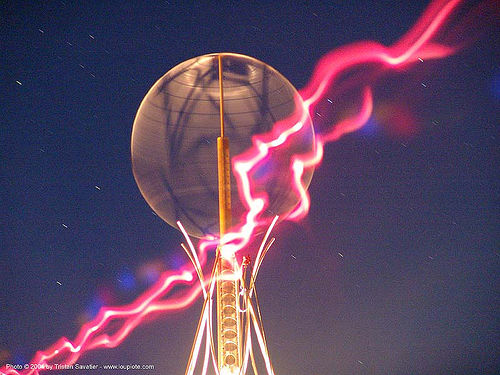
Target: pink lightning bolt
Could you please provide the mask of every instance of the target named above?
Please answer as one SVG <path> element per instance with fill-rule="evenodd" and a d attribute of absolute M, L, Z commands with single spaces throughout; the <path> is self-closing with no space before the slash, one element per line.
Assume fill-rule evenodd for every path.
<path fill-rule="evenodd" d="M 437 59 L 446 57 L 458 51 L 461 46 L 437 44 L 433 41 L 462 2 L 458 0 L 446 1 L 438 0 L 430 5 L 413 28 L 395 44 L 389 47 L 372 42 L 359 42 L 332 51 L 320 60 L 308 85 L 300 91 L 301 100 L 297 100 L 300 105 L 293 116 L 276 124 L 270 133 L 253 137 L 253 148 L 243 154 L 233 158 L 233 170 L 238 182 L 239 194 L 247 209 L 244 223 L 220 239 L 229 251 L 236 252 L 246 246 L 257 229 L 270 224 L 261 217 L 268 204 L 266 193 L 256 193 L 252 181 L 252 173 L 260 163 L 265 163 L 271 152 L 286 147 L 289 140 L 301 130 L 306 118 L 316 107 L 342 74 L 349 70 L 364 64 L 377 64 L 382 69 L 407 67 L 421 59 Z M 18 371 L 12 368 L 2 367 L 0 374 L 33 375 L 44 371 L 43 366 L 55 363 L 64 364 L 73 364 L 86 352 L 94 349 L 116 347 L 152 312 L 169 312 L 183 309 L 190 305 L 200 296 L 202 289 L 195 279 L 195 271 L 186 265 L 181 270 L 165 272 L 151 288 L 129 305 L 118 307 L 103 307 L 92 321 L 84 324 L 73 341 L 63 337 L 47 349 L 37 352 L 31 362 L 37 368 Z M 313 153 L 292 156 L 289 165 L 293 177 L 290 184 L 298 199 L 299 204 L 283 217 L 289 220 L 298 220 L 308 213 L 310 201 L 306 188 L 301 181 L 305 170 L 318 166 L 322 159 L 324 145 L 361 128 L 371 116 L 373 105 L 372 89 L 360 82 L 362 90 L 361 106 L 356 114 L 330 126 L 327 130 L 315 136 Z M 198 247 L 199 257 L 202 268 L 207 264 L 207 251 L 212 251 L 218 244 L 219 240 L 207 237 L 201 240 Z M 183 291 L 173 291 L 176 285 L 184 285 Z M 108 332 L 113 321 L 113 334 Z"/>

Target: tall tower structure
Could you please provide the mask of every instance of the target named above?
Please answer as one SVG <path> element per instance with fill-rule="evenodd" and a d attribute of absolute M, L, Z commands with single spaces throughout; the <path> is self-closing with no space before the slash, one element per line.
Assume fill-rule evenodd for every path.
<path fill-rule="evenodd" d="M 290 82 L 270 66 L 251 57 L 230 53 L 218 53 L 197 57 L 181 63 L 170 70 L 154 84 L 141 103 L 135 119 L 132 134 L 132 161 L 134 176 L 143 196 L 156 214 L 169 224 L 182 230 L 188 246 L 183 246 L 191 260 L 202 287 L 204 302 L 185 374 L 192 375 L 198 370 L 205 375 L 211 358 L 216 375 L 246 374 L 251 365 L 254 374 L 261 373 L 257 368 L 264 365 L 268 374 L 273 374 L 259 310 L 255 298 L 255 280 L 262 260 L 273 240 L 268 241 L 270 231 L 280 215 L 287 215 L 297 204 L 300 196 L 290 188 L 290 181 L 295 177 L 291 168 L 293 156 L 314 153 L 314 131 L 309 114 L 304 112 L 302 100 Z M 249 275 L 244 273 L 250 268 L 247 261 L 244 266 L 227 237 L 244 223 L 249 203 L 244 202 L 231 168 L 231 161 L 235 155 L 245 155 L 255 148 L 254 139 L 276 131 L 280 121 L 296 121 L 301 127 L 287 140 L 286 147 L 274 147 L 265 159 L 248 172 L 251 194 L 265 198 L 265 210 L 259 213 L 258 221 L 269 226 L 258 249 L 245 249 L 245 254 L 251 253 L 254 261 Z M 190 236 L 212 241 L 220 238 L 211 272 L 203 270 Z M 302 185 L 307 187 L 312 179 L 313 167 L 303 170 Z M 260 360 L 254 356 L 253 343 L 258 343 L 261 354 Z M 198 353 L 205 350 L 203 365 L 198 364 Z M 212 325 L 213 305 L 216 309 L 216 322 Z M 204 336 L 205 340 L 204 350 L 201 344 Z"/>
<path fill-rule="evenodd" d="M 240 372 L 241 364 L 241 329 L 239 309 L 239 281 L 237 275 L 238 264 L 235 255 L 224 252 L 224 246 L 222 242 L 219 246 L 219 259 L 217 265 L 217 339 L 219 371 L 223 374 L 236 374 Z M 218 179 L 219 201 L 219 216 L 220 236 L 221 240 L 231 227 L 232 220 L 231 209 L 230 153 L 229 144 L 229 138 L 225 137 L 224 108 L 223 67 L 222 60 L 223 56 L 219 53 L 218 60 L 219 94 L 220 122 L 220 135 L 217 140 Z"/>

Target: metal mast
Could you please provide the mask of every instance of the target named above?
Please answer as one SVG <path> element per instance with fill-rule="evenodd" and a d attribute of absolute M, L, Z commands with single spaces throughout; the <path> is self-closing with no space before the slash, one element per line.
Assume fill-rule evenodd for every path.
<path fill-rule="evenodd" d="M 240 316 L 239 311 L 239 287 L 238 266 L 235 255 L 224 252 L 222 241 L 224 234 L 231 228 L 231 199 L 230 166 L 229 140 L 224 134 L 224 111 L 222 61 L 222 54 L 218 54 L 218 61 L 220 106 L 220 136 L 217 140 L 219 207 L 219 215 L 221 246 L 219 253 L 220 258 L 217 267 L 216 275 L 217 279 L 217 322 L 218 364 L 221 375 L 232 374 L 239 374 L 242 365 Z"/>

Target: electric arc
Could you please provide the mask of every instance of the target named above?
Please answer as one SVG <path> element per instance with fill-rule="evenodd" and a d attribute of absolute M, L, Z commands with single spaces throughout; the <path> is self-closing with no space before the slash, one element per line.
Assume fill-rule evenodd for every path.
<path fill-rule="evenodd" d="M 372 87 L 375 82 L 351 73 L 359 67 L 369 67 L 370 77 L 378 77 L 391 70 L 410 67 L 428 60 L 444 58 L 458 52 L 463 45 L 441 43 L 439 37 L 447 32 L 454 14 L 464 17 L 458 10 L 463 2 L 459 0 L 445 1 L 433 1 L 414 26 L 395 44 L 386 46 L 373 42 L 359 42 L 333 50 L 319 61 L 308 84 L 299 92 L 279 73 L 267 64 L 247 56 L 229 53 L 218 53 L 201 56 L 179 64 L 162 77 L 151 89 L 142 102 L 134 123 L 132 138 L 132 159 L 134 176 L 145 199 L 163 220 L 182 231 L 186 240 L 185 250 L 192 263 L 162 274 L 158 281 L 130 304 L 118 307 L 103 307 L 95 318 L 83 325 L 73 341 L 62 337 L 47 349 L 38 351 L 30 362 L 35 368 L 19 372 L 15 369 L 1 368 L 0 374 L 37 374 L 44 371 L 43 366 L 53 364 L 75 364 L 84 353 L 95 349 L 116 347 L 147 317 L 159 312 L 166 313 L 187 308 L 203 294 L 204 301 L 186 371 L 190 375 L 198 369 L 205 375 L 210 364 L 218 374 L 243 373 L 251 366 L 255 374 L 258 365 L 252 342 L 257 342 L 261 353 L 260 362 L 268 374 L 274 374 L 256 298 L 255 281 L 264 256 L 274 241 L 269 235 L 278 220 L 299 220 L 308 213 L 310 201 L 307 191 L 315 167 L 322 161 L 323 146 L 363 127 L 372 115 L 374 96 Z M 311 119 L 321 105 L 334 103 L 345 94 L 346 87 L 358 93 L 358 107 L 349 114 L 318 129 Z M 242 255 L 256 233 L 265 233 L 253 259 Z M 200 238 L 196 248 L 190 237 Z M 198 361 L 204 339 L 203 360 Z M 212 317 L 216 305 L 216 325 Z"/>

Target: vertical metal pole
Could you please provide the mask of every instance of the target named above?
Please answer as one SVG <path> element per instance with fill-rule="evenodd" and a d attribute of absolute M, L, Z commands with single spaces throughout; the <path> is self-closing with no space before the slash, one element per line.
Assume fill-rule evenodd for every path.
<path fill-rule="evenodd" d="M 217 270 L 217 326 L 218 348 L 218 365 L 221 374 L 238 374 L 241 367 L 241 336 L 239 306 L 239 283 L 235 273 L 237 269 L 237 263 L 234 254 L 226 255 L 222 248 L 219 252 L 221 257 Z M 221 136 L 217 138 L 218 168 L 219 210 L 220 238 L 222 239 L 224 235 L 231 227 L 231 197 L 229 140 L 224 134 L 224 117 L 222 61 L 222 55 L 218 54 L 220 107 L 220 132 Z"/>

